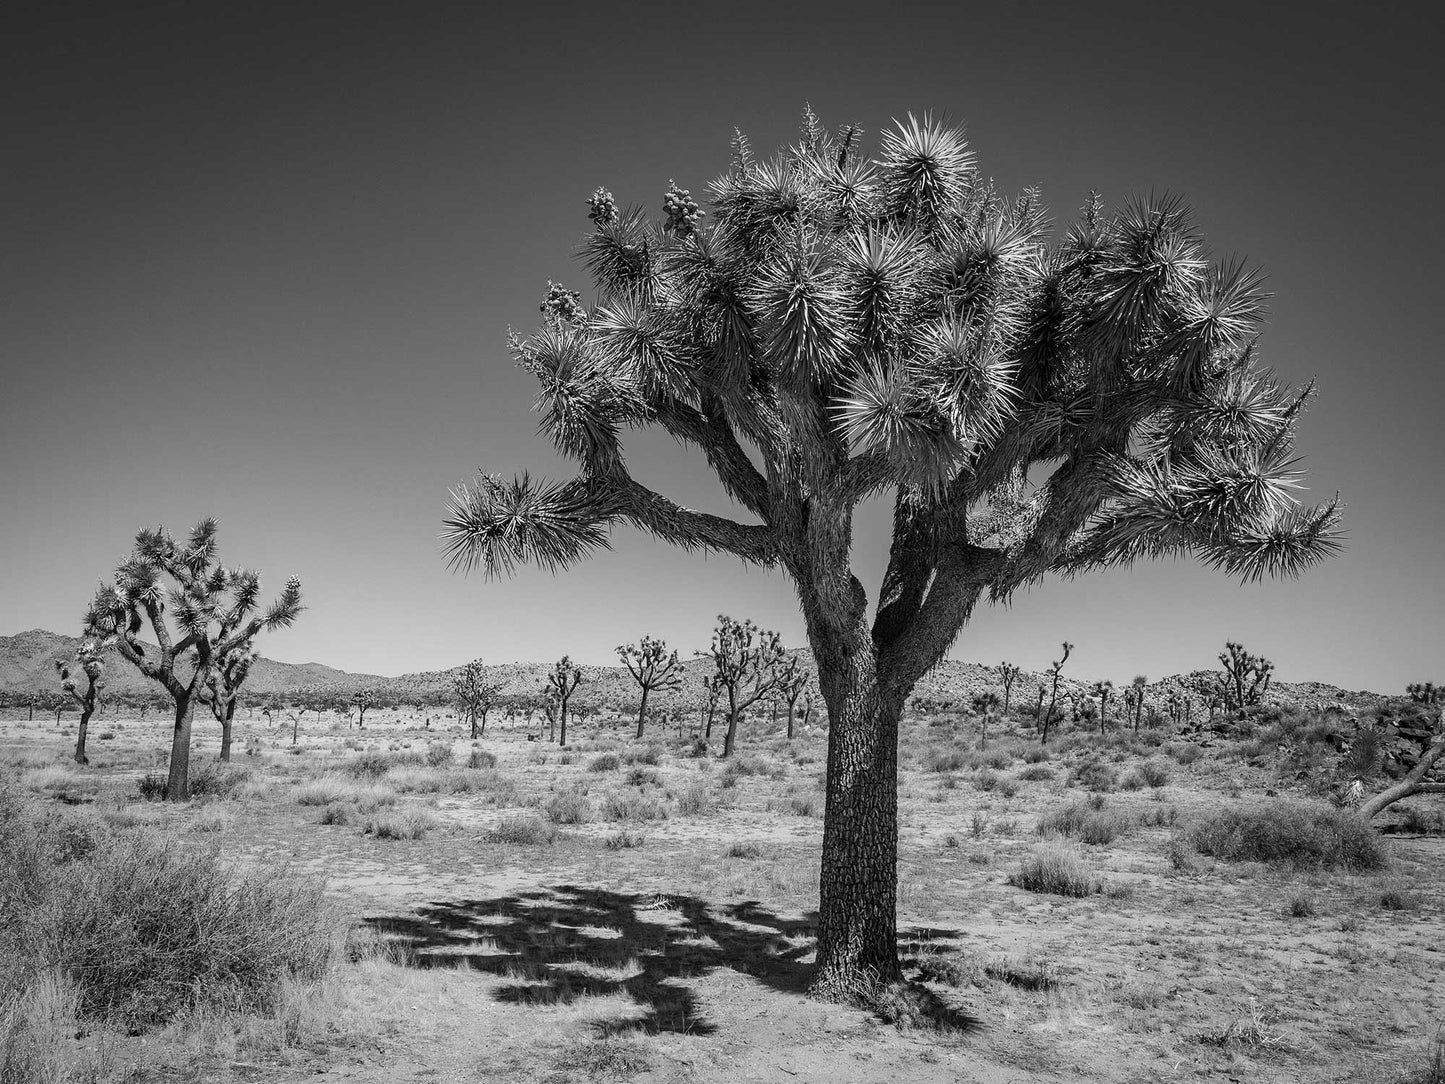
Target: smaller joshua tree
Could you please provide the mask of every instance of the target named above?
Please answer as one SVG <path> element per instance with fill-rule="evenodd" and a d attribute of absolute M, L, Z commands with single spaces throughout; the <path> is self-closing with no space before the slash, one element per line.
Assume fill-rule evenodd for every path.
<path fill-rule="evenodd" d="M 471 739 L 477 739 L 484 735 L 488 715 L 501 691 L 501 684 L 487 681 L 484 661 L 479 658 L 466 664 L 453 678 L 453 693 L 461 711 L 469 721 Z"/>
<path fill-rule="evenodd" d="M 1148 680 L 1146 675 L 1136 675 L 1131 682 L 1133 696 L 1129 706 L 1133 711 L 1134 733 L 1139 733 L 1144 703 L 1144 695 Z"/>
<path fill-rule="evenodd" d="M 698 699 L 703 726 L 702 731 L 704 741 L 710 741 L 711 731 L 723 689 L 715 673 L 701 676 L 701 686 Z"/>
<path fill-rule="evenodd" d="M 350 701 L 357 711 L 357 728 L 364 728 L 364 719 L 366 711 L 377 705 L 377 696 L 372 690 L 362 689 L 352 694 Z"/>
<path fill-rule="evenodd" d="M 1407 694 L 1413 702 L 1429 705 L 1433 705 L 1445 702 L 1445 688 L 1437 687 L 1432 681 L 1407 685 L 1406 690 Z"/>
<path fill-rule="evenodd" d="M 302 610 L 300 581 L 289 579 L 281 595 L 264 613 L 253 614 L 261 589 L 257 572 L 222 567 L 218 560 L 215 519 L 203 519 L 180 545 L 164 527 L 139 531 L 130 555 L 116 570 L 113 585 L 99 588 L 85 615 L 86 635 L 115 646 L 119 654 L 168 693 L 174 704 L 174 726 L 166 789 L 169 802 L 189 799 L 189 762 L 192 724 L 196 700 L 203 700 L 212 671 L 233 651 L 252 642 L 260 632 L 290 626 Z M 147 623 L 157 647 L 144 644 L 138 635 Z"/>
<path fill-rule="evenodd" d="M 1227 642 L 1225 651 L 1218 656 L 1224 667 L 1226 678 L 1225 694 L 1227 711 L 1241 712 L 1245 707 L 1258 704 L 1267 692 L 1275 664 L 1260 655 L 1252 654 L 1236 642 Z"/>
<path fill-rule="evenodd" d="M 229 762 L 232 742 L 233 720 L 240 692 L 257 657 L 254 647 L 248 642 L 229 650 L 207 679 L 206 688 L 201 697 L 207 704 L 222 730 L 222 739 L 219 758 L 222 762 Z"/>
<path fill-rule="evenodd" d="M 1057 700 L 1058 684 L 1061 670 L 1072 652 L 1074 645 L 1068 642 L 1062 642 L 1062 658 L 1052 663 L 1049 669 L 1051 680 L 1048 711 L 1041 719 L 1041 743 L 1047 743 L 1049 730 Z"/>
<path fill-rule="evenodd" d="M 973 696 L 971 703 L 971 709 L 973 713 L 981 717 L 981 733 L 980 748 L 986 748 L 987 740 L 987 725 L 993 714 L 999 709 L 1001 702 L 997 694 L 989 691 Z"/>
<path fill-rule="evenodd" d="M 1100 730 L 1101 736 L 1107 729 L 1107 703 L 1113 697 L 1114 687 L 1112 680 L 1102 680 L 1094 684 L 1091 688 L 1091 694 L 1099 700 L 1099 712 Z"/>
<path fill-rule="evenodd" d="M 1007 716 L 1013 684 L 1021 674 L 1021 668 L 1008 662 L 1003 662 L 997 667 L 1003 689 L 1002 713 Z"/>
<path fill-rule="evenodd" d="M 705 653 L 713 659 L 715 667 L 714 677 L 728 697 L 728 724 L 722 757 L 730 757 L 734 751 L 739 715 L 749 707 L 778 688 L 783 675 L 785 652 L 778 633 L 758 628 L 750 619 L 739 622 L 725 615 L 719 615 L 709 651 Z"/>
<path fill-rule="evenodd" d="M 559 745 L 563 746 L 567 745 L 567 722 L 569 699 L 584 679 L 580 666 L 572 662 L 569 656 L 564 655 L 554 666 L 546 680 L 549 700 L 553 702 L 556 720 L 560 720 L 560 736 Z"/>
<path fill-rule="evenodd" d="M 84 640 L 78 648 L 73 663 L 57 659 L 54 664 L 60 678 L 62 690 L 78 707 L 80 714 L 74 759 L 77 764 L 88 764 L 86 745 L 88 723 L 96 708 L 100 691 L 104 686 L 104 674 L 105 664 L 100 648 L 94 640 Z M 78 690 L 76 678 L 83 675 L 86 682 L 85 692 Z"/>
<path fill-rule="evenodd" d="M 682 684 L 681 664 L 676 650 L 669 651 L 664 641 L 644 636 L 639 644 L 620 645 L 616 649 L 617 654 L 641 689 L 641 696 L 638 711 L 636 738 L 643 738 L 648 698 L 652 690 L 676 691 Z"/>
<path fill-rule="evenodd" d="M 787 706 L 787 739 L 792 740 L 794 736 L 794 724 L 796 707 L 800 699 L 808 692 L 811 676 L 808 671 L 801 669 L 799 658 L 795 656 L 788 661 L 780 682 L 779 691 Z"/>

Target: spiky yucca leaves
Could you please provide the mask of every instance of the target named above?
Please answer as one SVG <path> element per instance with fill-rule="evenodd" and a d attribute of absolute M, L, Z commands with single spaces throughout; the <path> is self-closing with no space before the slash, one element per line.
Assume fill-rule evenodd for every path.
<path fill-rule="evenodd" d="M 850 873 L 874 858 L 887 867 L 896 812 L 892 718 L 914 684 L 943 657 L 980 599 L 1003 600 L 1036 581 L 1155 556 L 1189 554 L 1243 579 L 1295 574 L 1338 550 L 1339 503 L 1301 507 L 1291 442 L 1305 395 L 1291 395 L 1256 364 L 1265 295 L 1258 274 L 1239 262 L 1213 260 L 1180 197 L 1139 198 L 1115 210 L 1091 193 L 1074 224 L 1055 232 L 1037 191 L 1009 200 L 982 179 L 961 130 L 925 116 L 894 124 L 870 158 L 851 126 L 833 135 L 807 110 L 797 143 L 766 159 L 737 137 L 730 170 L 708 187 L 707 218 L 694 218 L 675 185 L 670 223 L 598 198 L 581 253 L 596 301 L 577 324 L 555 321 L 515 346 L 520 363 L 539 378 L 542 429 L 580 471 L 564 485 L 487 478 L 454 491 L 442 538 L 453 567 L 502 574 L 527 561 L 555 570 L 606 544 L 609 526 L 624 521 L 674 543 L 782 568 L 796 584 L 833 730 L 819 945 L 819 986 L 843 996 L 868 974 L 885 981 L 898 973 L 889 888 Z M 737 519 L 699 514 L 639 483 L 621 454 L 623 432 L 652 425 L 701 452 L 741 511 Z M 883 491 L 894 495 L 894 536 L 874 618 L 851 568 L 852 518 L 859 501 Z M 885 840 L 865 856 L 861 839 Z"/>
<path fill-rule="evenodd" d="M 209 517 L 198 523 L 180 544 L 165 527 L 142 529 L 136 536 L 131 555 L 118 566 L 112 584 L 100 586 L 84 614 L 85 634 L 115 648 L 144 675 L 163 687 L 174 702 L 176 716 L 166 794 L 167 800 L 182 801 L 189 797 L 189 754 L 191 722 L 196 699 L 212 704 L 226 698 L 216 668 L 229 666 L 232 680 L 238 671 L 242 682 L 251 662 L 241 665 L 259 632 L 290 626 L 302 610 L 300 581 L 289 579 L 280 595 L 264 612 L 256 613 L 260 595 L 259 575 L 253 570 L 223 567 L 218 560 L 217 521 Z M 158 647 L 146 646 L 138 636 L 147 626 Z M 229 698 L 233 711 L 237 680 Z"/>

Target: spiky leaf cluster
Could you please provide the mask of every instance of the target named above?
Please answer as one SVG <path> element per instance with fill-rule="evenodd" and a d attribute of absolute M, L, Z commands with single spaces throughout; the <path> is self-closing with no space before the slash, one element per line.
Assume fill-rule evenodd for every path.
<path fill-rule="evenodd" d="M 596 215 L 580 250 L 598 303 L 586 314 L 572 309 L 515 346 L 519 362 L 539 379 L 542 432 L 581 469 L 576 481 L 556 486 L 489 479 L 454 491 L 443 540 L 455 565 L 501 574 L 528 560 L 554 570 L 605 544 L 608 525 L 626 521 L 678 545 L 727 552 L 758 564 L 783 564 L 799 583 L 828 578 L 809 566 L 820 509 L 841 521 L 870 493 L 895 494 L 895 556 L 878 621 L 881 644 L 926 617 L 929 655 L 960 626 L 980 589 L 997 600 L 1050 573 L 1064 575 L 1161 556 L 1192 555 L 1243 579 L 1295 574 L 1339 549 L 1337 500 L 1312 509 L 1296 503 L 1301 477 L 1293 454 L 1294 426 L 1312 388 L 1291 394 L 1256 362 L 1267 294 L 1255 269 L 1211 256 L 1184 201 L 1169 194 L 1109 206 L 1092 193 L 1072 226 L 1055 231 L 1037 190 L 1009 199 L 984 178 L 961 128 L 924 115 L 894 123 L 868 157 L 854 125 L 830 134 L 809 108 L 797 144 L 762 159 L 739 133 L 729 170 L 707 188 L 707 219 L 696 218 L 676 186 L 662 223 L 637 210 Z M 622 456 L 620 433 L 650 425 L 701 451 L 749 523 L 694 512 L 638 483 Z M 938 598 L 936 619 L 922 611 L 928 597 Z"/>

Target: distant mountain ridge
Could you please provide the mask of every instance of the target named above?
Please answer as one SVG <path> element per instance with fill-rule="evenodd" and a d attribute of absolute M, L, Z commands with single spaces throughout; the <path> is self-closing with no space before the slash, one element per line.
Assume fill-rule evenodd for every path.
<path fill-rule="evenodd" d="M 245 687 L 251 697 L 322 690 L 341 694 L 369 688 L 404 701 L 448 697 L 459 667 L 389 677 L 344 671 L 318 663 L 292 664 L 259 657 Z M 0 638 L 0 692 L 59 691 L 53 660 L 72 659 L 81 639 L 37 629 Z M 1003 692 L 994 666 L 948 659 L 921 679 L 912 696 L 965 709 L 973 695 L 984 690 Z M 583 666 L 585 679 L 576 696 L 578 706 L 629 705 L 636 701 L 637 687 L 624 667 Z M 1351 692 L 1320 682 L 1273 683 L 1267 699 L 1272 702 L 1342 703 L 1359 709 L 1385 701 L 1385 695 L 1367 691 Z M 552 664 L 514 662 L 486 666 L 489 680 L 500 684 L 503 697 L 539 695 Z M 107 666 L 107 690 L 111 695 L 156 692 L 157 686 L 116 655 Z M 711 664 L 709 658 L 684 659 L 683 686 L 670 703 L 692 703 Z M 1171 693 L 1185 692 L 1189 680 L 1212 672 L 1200 671 L 1153 681 L 1146 688 L 1146 702 L 1163 703 Z M 1047 674 L 1024 672 L 1013 685 L 1012 704 L 1032 704 L 1040 684 L 1047 685 Z M 1059 682 L 1059 696 L 1066 706 L 1069 694 L 1085 694 L 1093 679 L 1064 676 Z M 796 651 L 809 671 L 813 670 L 810 651 Z M 659 708 L 670 706 L 667 699 L 654 699 Z"/>

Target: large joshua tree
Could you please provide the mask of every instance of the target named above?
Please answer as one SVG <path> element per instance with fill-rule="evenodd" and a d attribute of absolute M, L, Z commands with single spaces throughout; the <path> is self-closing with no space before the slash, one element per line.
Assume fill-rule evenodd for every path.
<path fill-rule="evenodd" d="M 252 642 L 261 631 L 290 626 L 302 610 L 300 580 L 289 579 L 280 597 L 261 613 L 254 613 L 261 588 L 258 574 L 250 569 L 225 569 L 218 561 L 215 519 L 206 518 L 193 528 L 185 542 L 179 545 L 166 528 L 144 529 L 137 534 L 132 553 L 116 570 L 113 584 L 99 588 L 85 616 L 86 635 L 115 645 L 119 654 L 167 692 L 174 703 L 174 725 L 166 791 L 167 801 L 183 801 L 189 797 L 189 757 L 195 701 L 205 699 L 211 674 L 232 652 Z M 139 634 L 147 626 L 156 646 L 143 643 Z"/>
<path fill-rule="evenodd" d="M 627 523 L 677 545 L 784 570 L 796 588 L 830 720 L 815 992 L 842 997 L 900 976 L 895 937 L 898 719 L 912 687 L 949 649 L 981 600 L 1002 601 L 1037 580 L 1186 553 L 1246 580 L 1294 574 L 1336 550 L 1337 501 L 1306 509 L 1294 501 L 1293 427 L 1311 389 L 1290 395 L 1255 360 L 1265 297 L 1259 275 L 1240 262 L 1210 263 L 1185 203 L 1170 195 L 1109 208 L 1091 194 L 1076 224 L 1055 235 L 1036 191 L 1005 199 L 979 172 L 962 131 L 926 117 L 895 123 L 869 158 L 853 125 L 829 135 L 809 110 L 798 143 L 763 161 L 737 136 L 730 170 L 712 184 L 707 218 L 688 193 L 672 185 L 660 224 L 596 191 L 581 255 L 596 287 L 591 310 L 568 290 L 548 295 L 543 327 L 511 345 L 518 363 L 539 380 L 541 428 L 580 471 L 565 482 L 484 475 L 452 491 L 443 538 L 454 567 L 504 575 L 522 561 L 557 570 L 608 544 L 611 524 Z M 652 425 L 701 453 L 741 512 L 736 519 L 694 511 L 641 483 L 623 456 L 622 433 Z M 893 540 L 871 621 L 868 593 L 851 568 L 854 512 L 863 499 L 883 495 L 893 502 Z"/>
<path fill-rule="evenodd" d="M 649 695 L 653 690 L 676 691 L 682 684 L 681 664 L 676 650 L 669 651 L 664 641 L 644 636 L 639 644 L 620 645 L 615 650 L 641 690 L 635 738 L 640 739 L 644 736 L 646 711 Z"/>

